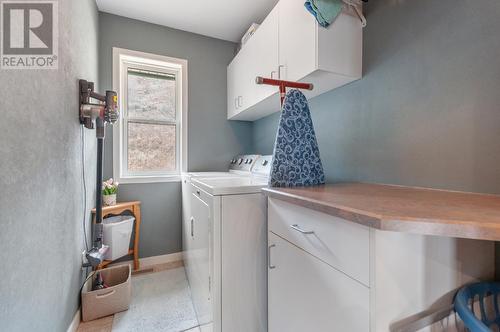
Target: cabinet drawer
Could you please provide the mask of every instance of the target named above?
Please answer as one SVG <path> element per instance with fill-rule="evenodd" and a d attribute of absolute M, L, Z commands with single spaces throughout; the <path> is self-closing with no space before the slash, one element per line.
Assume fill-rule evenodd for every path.
<path fill-rule="evenodd" d="M 332 266 L 369 287 L 369 228 L 358 224 L 282 201 L 277 199 L 269 198 L 268 213 L 268 229 L 273 232 Z"/>
<path fill-rule="evenodd" d="M 270 232 L 268 236 L 270 255 L 268 274 L 269 285 L 268 290 L 268 308 L 269 312 L 268 327 L 268 332 L 303 332 L 307 331 L 322 332 L 340 331 L 344 332 L 369 332 L 369 288 L 354 280 L 313 256 Z"/>

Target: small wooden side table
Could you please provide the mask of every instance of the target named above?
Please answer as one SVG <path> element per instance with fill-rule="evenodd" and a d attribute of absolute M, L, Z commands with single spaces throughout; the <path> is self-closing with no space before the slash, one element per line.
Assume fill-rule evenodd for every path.
<path fill-rule="evenodd" d="M 122 214 L 125 211 L 131 211 L 135 218 L 134 226 L 135 236 L 134 234 L 133 248 L 129 250 L 128 254 L 134 256 L 134 270 L 139 270 L 139 237 L 141 220 L 140 201 L 132 201 L 130 202 L 120 202 L 115 205 L 111 206 L 103 206 L 102 210 L 103 218 L 111 214 L 116 215 Z M 105 260 L 96 268 L 99 269 L 103 268 L 113 262 L 110 260 Z M 92 218 L 94 224 L 95 222 L 95 215 L 96 211 L 94 207 L 92 210 Z"/>

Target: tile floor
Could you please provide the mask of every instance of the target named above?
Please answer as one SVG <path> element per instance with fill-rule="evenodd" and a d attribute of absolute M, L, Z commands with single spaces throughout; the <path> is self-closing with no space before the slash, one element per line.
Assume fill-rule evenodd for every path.
<path fill-rule="evenodd" d="M 153 331 L 188 332 L 212 332 L 211 326 L 196 326 L 198 325 L 184 268 L 181 264 L 169 264 L 165 266 L 157 266 L 152 269 L 137 273 L 132 276 L 132 300 L 129 310 L 93 321 L 79 324 L 78 332 L 134 332 Z"/>
<path fill-rule="evenodd" d="M 202 326 L 198 326 L 188 330 L 182 332 L 212 332 L 212 327 L 208 325 L 204 325 Z"/>

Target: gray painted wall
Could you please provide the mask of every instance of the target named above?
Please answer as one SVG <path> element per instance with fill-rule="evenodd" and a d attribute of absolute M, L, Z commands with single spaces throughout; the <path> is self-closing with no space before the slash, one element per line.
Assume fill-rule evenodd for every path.
<path fill-rule="evenodd" d="M 79 291 L 83 278 L 80 265 L 84 239 L 82 230 L 83 214 L 81 142 L 80 138 L 81 130 L 77 117 L 78 103 L 77 78 L 97 81 L 97 45 L 98 14 L 94 0 L 59 1 L 59 70 L 0 71 L 0 156 L 0 254 L 2 266 L 0 270 L 0 331 L 66 331 L 79 305 Z M 92 205 L 95 189 L 95 132 L 85 131 L 88 201 L 87 212 Z M 85 220 L 90 221 L 88 213 Z"/>
<path fill-rule="evenodd" d="M 369 2 L 365 7 L 369 25 L 364 30 L 364 76 L 361 80 L 311 99 L 310 106 L 328 181 L 365 181 L 411 185 L 493 193 L 500 193 L 500 39 L 497 34 L 500 29 L 500 2 L 495 0 L 472 1 L 434 0 L 403 1 L 380 0 Z M 253 150 L 271 154 L 278 122 L 278 113 L 253 123 Z"/>
<path fill-rule="evenodd" d="M 99 76 L 100 86 L 104 89 L 112 89 L 112 47 L 116 47 L 187 59 L 188 63 L 188 167 L 189 171 L 208 171 L 227 170 L 227 161 L 237 154 L 251 150 L 251 123 L 226 121 L 226 67 L 233 57 L 234 44 L 220 40 L 105 13 L 99 13 L 100 30 L 99 51 Z M 140 256 L 145 257 L 181 251 L 181 183 L 157 183 L 155 184 L 127 184 L 119 187 L 118 200 L 142 200 L 142 218 L 140 245 Z M 112 133 L 109 129 L 106 140 L 105 177 L 112 177 Z"/>

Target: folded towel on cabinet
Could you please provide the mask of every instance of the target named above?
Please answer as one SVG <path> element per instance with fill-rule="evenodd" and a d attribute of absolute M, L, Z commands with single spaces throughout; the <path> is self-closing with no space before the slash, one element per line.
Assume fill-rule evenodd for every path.
<path fill-rule="evenodd" d="M 308 0 L 303 4 L 307 9 L 316 19 L 320 25 L 324 27 L 328 27 L 335 19 L 339 15 L 342 10 L 343 6 L 343 0 Z"/>

